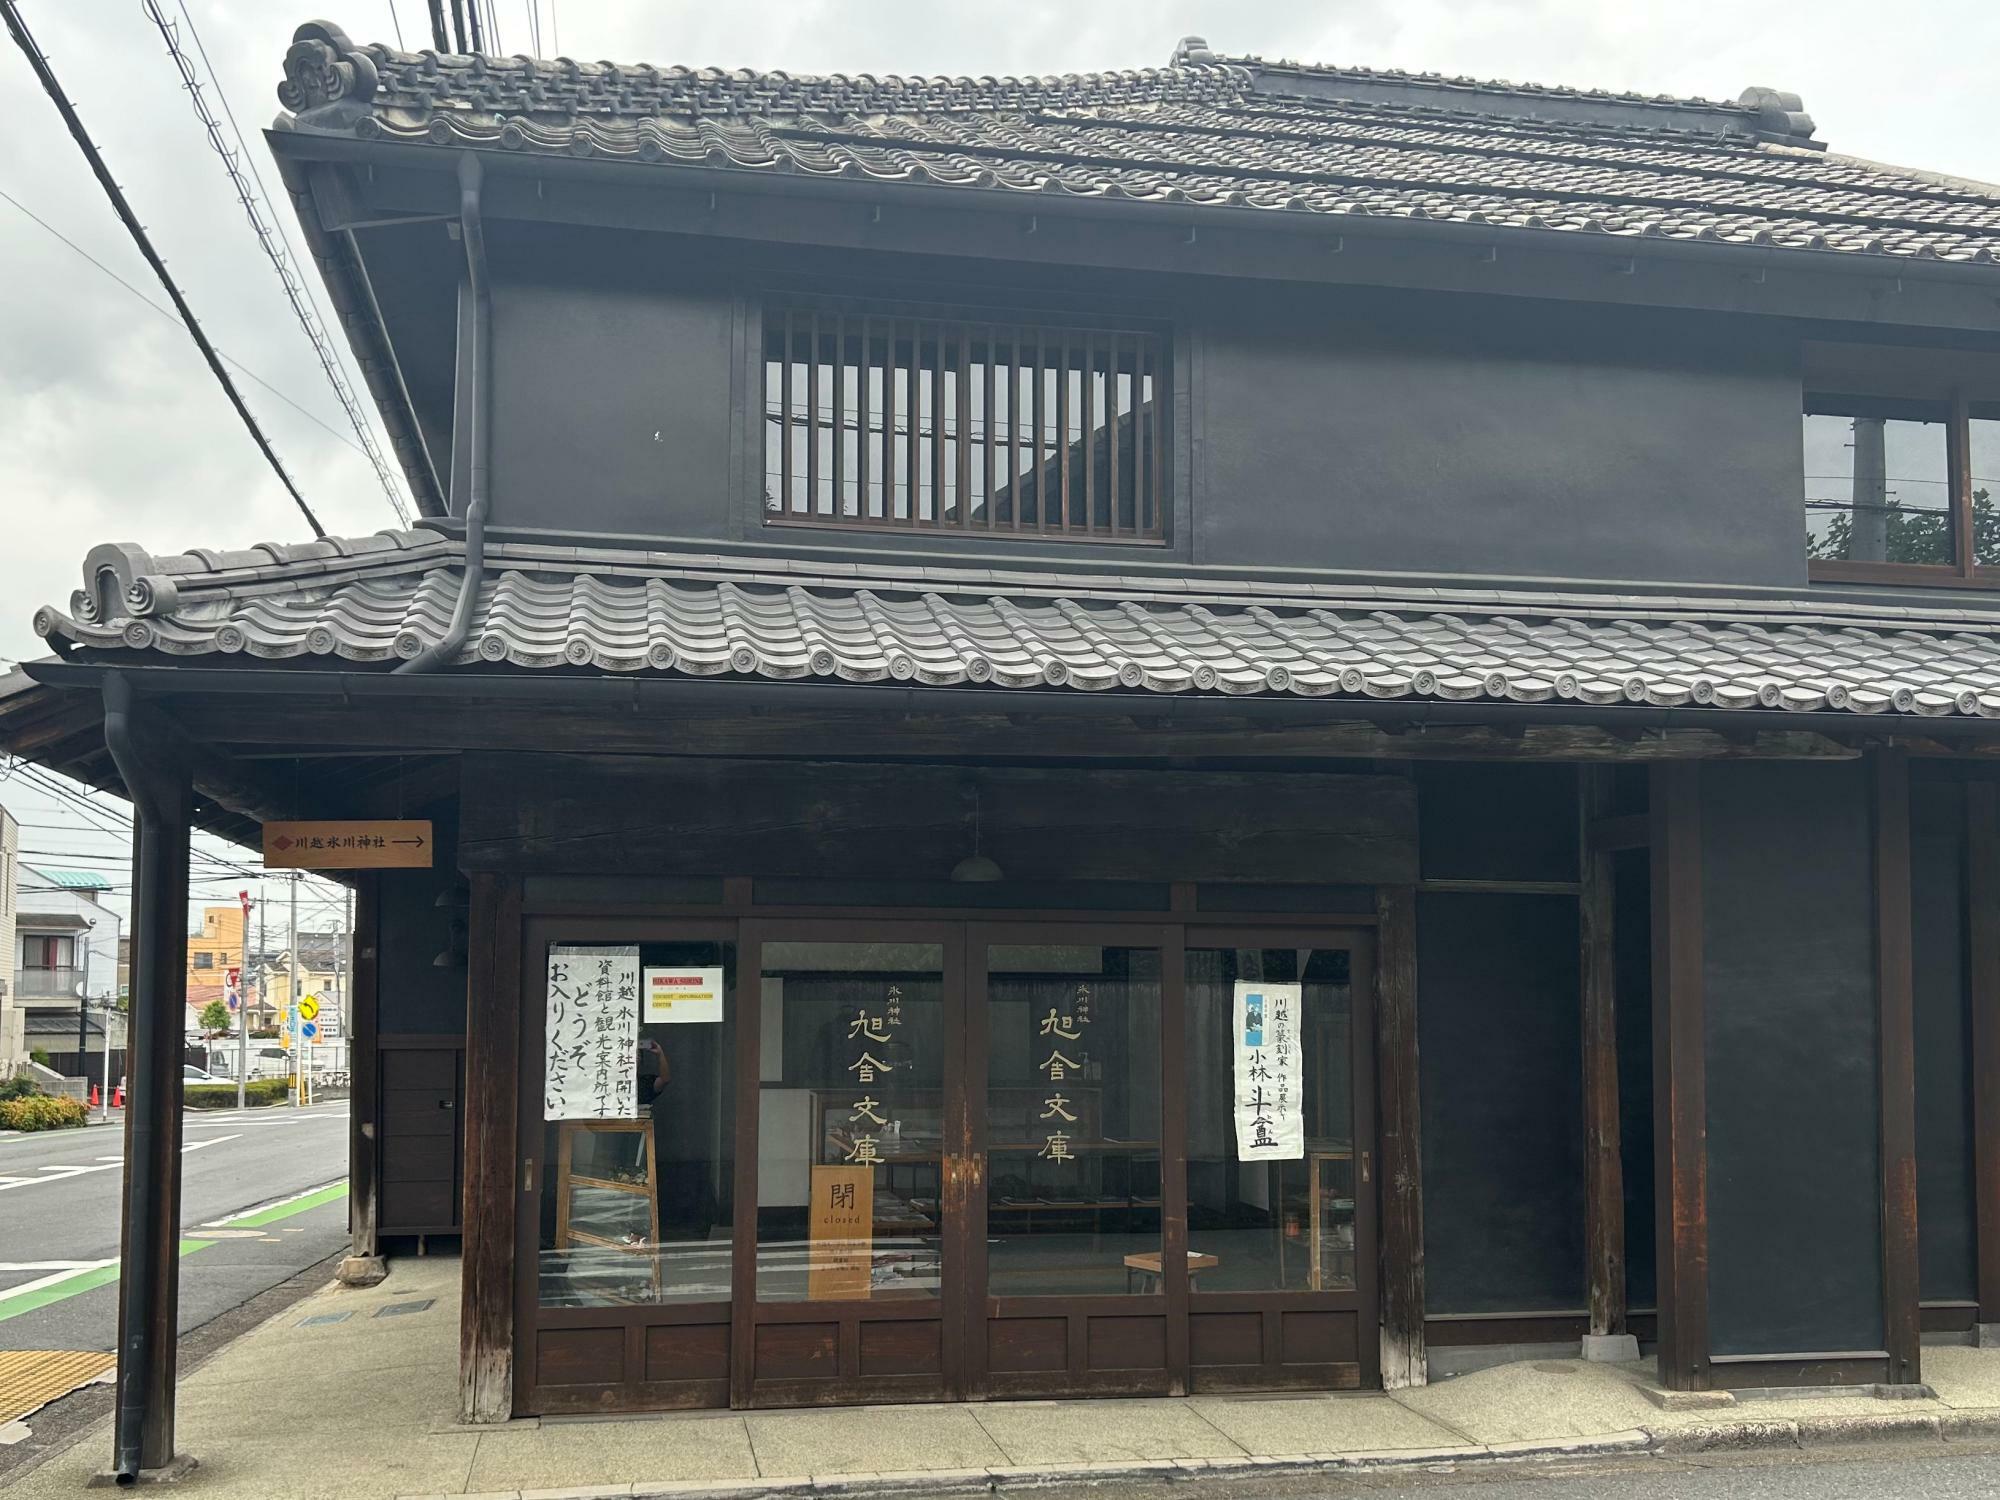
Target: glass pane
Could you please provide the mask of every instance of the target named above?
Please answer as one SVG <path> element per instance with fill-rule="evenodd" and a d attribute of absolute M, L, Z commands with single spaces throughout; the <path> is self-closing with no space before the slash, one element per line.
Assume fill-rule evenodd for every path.
<path fill-rule="evenodd" d="M 1352 1026 L 1347 949 L 1189 949 L 1186 954 L 1189 1248 L 1192 1289 L 1197 1292 L 1351 1290 L 1355 1285 L 1355 1226 L 1351 1072 Z"/>
<path fill-rule="evenodd" d="M 643 1303 L 722 1302 L 730 1299 L 734 1164 L 735 945 L 708 942 L 647 943 L 637 948 L 641 986 L 630 1002 L 638 1011 L 634 1119 L 554 1119 L 544 1124 L 540 1194 L 540 1303 L 547 1308 Z"/>
<path fill-rule="evenodd" d="M 2000 565 L 2000 513 L 1996 513 L 1996 502 L 2000 502 L 2000 417 L 1975 417 L 1969 421 L 1969 444 L 1975 561 L 1981 565 Z"/>
<path fill-rule="evenodd" d="M 758 1166 L 758 1297 L 764 1301 L 844 1300 L 938 1296 L 945 1034 L 941 944 L 777 943 L 763 945 Z"/>
<path fill-rule="evenodd" d="M 993 1296 L 1126 1294 L 1158 1291 L 1160 1282 L 1161 1220 L 1160 955 L 1157 950 L 1079 945 L 994 945 L 988 949 L 988 1294 Z"/>
<path fill-rule="evenodd" d="M 1955 541 L 1950 512 L 1946 424 L 1941 412 L 1936 419 L 1809 413 L 1804 416 L 1804 458 L 1808 557 L 1815 559 L 1949 565 L 1955 561 Z"/>

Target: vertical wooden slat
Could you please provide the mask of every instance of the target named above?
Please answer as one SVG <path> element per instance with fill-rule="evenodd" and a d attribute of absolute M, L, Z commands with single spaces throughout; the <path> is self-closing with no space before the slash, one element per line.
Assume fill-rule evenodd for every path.
<path fill-rule="evenodd" d="M 971 325 L 967 323 L 959 326 L 957 356 L 954 362 L 956 435 L 954 452 L 960 528 L 970 528 L 972 505 L 970 354 Z"/>
<path fill-rule="evenodd" d="M 1706 1131 L 1701 843 L 1698 761 L 1655 763 L 1651 768 L 1650 832 L 1653 972 L 1656 1225 L 1657 1229 L 1658 1379 L 1669 1390 L 1709 1389 L 1711 1382 L 1708 1321 L 1708 1232 L 1706 1216 Z"/>
<path fill-rule="evenodd" d="M 780 508 L 783 513 L 791 513 L 796 507 L 793 492 L 793 446 L 792 423 L 793 387 L 793 352 L 792 314 L 789 308 L 783 313 L 783 340 L 781 374 L 781 460 Z"/>
<path fill-rule="evenodd" d="M 1584 1216 L 1589 1333 L 1601 1337 L 1626 1333 L 1626 1261 L 1616 1021 L 1614 922 L 1614 860 L 1611 852 L 1592 849 L 1589 834 L 1596 822 L 1610 813 L 1612 805 L 1612 767 L 1587 766 L 1579 768 L 1580 933 L 1583 1121 L 1585 1161 Z"/>
<path fill-rule="evenodd" d="M 996 528 L 996 463 L 995 446 L 996 404 L 997 326 L 989 325 L 987 331 L 986 356 L 982 366 L 984 397 L 984 444 L 983 448 L 985 528 L 990 531 Z"/>
<path fill-rule="evenodd" d="M 1110 534 L 1115 538 L 1120 532 L 1120 488 L 1119 451 L 1121 418 L 1120 381 L 1120 336 L 1114 331 L 1108 335 L 1107 384 L 1108 481 Z"/>
<path fill-rule="evenodd" d="M 2000 1342 L 2000 785 L 1986 779 L 1966 782 L 1966 897 L 1968 940 L 1968 1002 L 1970 1011 L 1978 1314 L 1981 1345 Z"/>
<path fill-rule="evenodd" d="M 1977 568 L 1970 441 L 1970 415 L 1967 397 L 1962 390 L 1954 393 L 1947 431 L 1948 493 L 1954 536 L 1955 561 L 1958 571 L 1969 578 Z"/>
<path fill-rule="evenodd" d="M 859 355 L 856 369 L 857 389 L 856 447 L 857 453 L 857 517 L 865 519 L 871 516 L 870 484 L 871 474 L 871 413 L 870 390 L 873 369 L 870 318 L 865 312 L 860 318 Z M 881 514 L 886 519 L 886 505 Z"/>
<path fill-rule="evenodd" d="M 517 1099 L 521 1021 L 521 887 L 517 877 L 478 873 L 471 877 L 468 937 L 466 1090 L 461 1124 L 465 1132 L 462 1228 L 461 1391 L 463 1419 L 473 1423 L 500 1423 L 512 1416 L 515 1266 L 516 1162 L 519 1153 Z M 519 1213 L 531 1210 L 529 1196 L 523 1193 Z"/>
<path fill-rule="evenodd" d="M 1012 530 L 1019 531 L 1021 524 L 1023 485 L 1020 460 L 1021 402 L 1021 376 L 1020 349 L 1022 329 L 1013 328 L 1010 349 L 1008 399 L 1009 478 L 1008 487 Z"/>
<path fill-rule="evenodd" d="M 1147 398 L 1147 382 L 1153 379 L 1153 341 L 1150 335 L 1141 339 L 1136 363 L 1135 410 L 1144 416 L 1135 418 L 1135 466 L 1142 482 L 1135 487 L 1141 534 L 1151 536 L 1154 497 L 1158 485 L 1157 468 L 1151 457 L 1152 432 L 1157 421 L 1157 409 Z"/>
<path fill-rule="evenodd" d="M 837 313 L 833 321 L 833 354 L 831 404 L 829 427 L 832 443 L 832 513 L 836 518 L 845 516 L 846 399 L 845 316 Z"/>
<path fill-rule="evenodd" d="M 761 942 L 752 923 L 739 925 L 735 994 L 731 996 L 736 1018 L 734 1114 L 735 1142 L 731 1258 L 730 1405 L 740 1410 L 750 1404 L 755 1378 L 755 1342 L 758 1164 L 759 1160 L 761 1005 Z"/>
<path fill-rule="evenodd" d="M 986 1132 L 988 1003 L 985 947 L 965 924 L 952 924 L 944 950 L 946 991 L 947 1105 L 941 1201 L 947 1273 L 946 1296 L 945 1360 L 946 1394 L 957 1400 L 985 1395 L 987 1306 L 987 1202 L 985 1184 L 989 1145 Z"/>
<path fill-rule="evenodd" d="M 933 326 L 932 378 L 930 396 L 932 523 L 940 527 L 945 524 L 946 466 L 946 411 L 944 403 L 945 349 L 946 338 L 945 325 L 940 321 Z"/>
<path fill-rule="evenodd" d="M 339 1272 L 339 1280 L 350 1285 L 370 1285 L 380 1281 L 385 1273 L 379 1249 L 381 1105 L 379 1038 L 380 875 L 369 871 L 355 877 L 353 953 L 349 987 L 350 1111 L 350 1252 Z"/>
<path fill-rule="evenodd" d="M 1098 405 L 1095 382 L 1095 341 L 1089 329 L 1083 331 L 1081 354 L 1082 358 L 1080 432 L 1083 466 L 1083 531 L 1089 535 L 1095 528 L 1095 445 L 1097 410 Z"/>
<path fill-rule="evenodd" d="M 1043 331 L 1036 329 L 1033 358 L 1031 366 L 1034 431 L 1033 453 L 1038 530 L 1046 531 L 1049 506 L 1045 480 L 1046 462 L 1044 456 L 1044 425 L 1047 415 L 1043 359 L 1045 348 Z"/>
<path fill-rule="evenodd" d="M 1380 886 L 1377 894 L 1376 1016 L 1377 1111 L 1380 1124 L 1377 1170 L 1380 1203 L 1381 1375 L 1385 1390 L 1426 1385 L 1425 1273 L 1417 1011 L 1416 896 L 1411 886 Z"/>
<path fill-rule="evenodd" d="M 1910 795 L 1907 753 L 1899 749 L 1882 749 L 1873 754 L 1875 900 L 1880 1096 L 1881 1176 L 1885 1330 L 1891 1384 L 1914 1384 L 1921 1380 L 1916 1152 L 1914 980 L 1910 862 Z"/>
<path fill-rule="evenodd" d="M 1153 361 L 1153 413 L 1151 455 L 1153 472 L 1151 491 L 1152 507 L 1150 535 L 1161 536 L 1164 532 L 1164 511 L 1168 501 L 1166 486 L 1164 439 L 1165 415 L 1171 397 L 1165 379 L 1164 342 L 1156 335 L 1152 337 Z"/>
<path fill-rule="evenodd" d="M 1058 529 L 1067 532 L 1073 528 L 1071 497 L 1071 454 L 1070 431 L 1072 408 L 1069 354 L 1071 345 L 1068 333 L 1064 331 L 1058 340 L 1056 445 L 1060 479 L 1061 517 Z"/>
<path fill-rule="evenodd" d="M 906 371 L 907 497 L 910 525 L 914 527 L 920 525 L 920 502 L 923 480 L 921 459 L 922 375 L 922 324 L 913 319 L 910 324 L 911 334 L 910 357 Z"/>
<path fill-rule="evenodd" d="M 807 515 L 819 515 L 820 432 L 819 315 L 815 312 L 808 315 L 807 398 L 806 436 L 808 440 L 807 463 Z"/>

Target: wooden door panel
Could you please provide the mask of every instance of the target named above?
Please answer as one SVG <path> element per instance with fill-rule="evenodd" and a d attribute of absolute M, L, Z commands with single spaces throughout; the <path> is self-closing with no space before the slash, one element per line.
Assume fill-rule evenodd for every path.
<path fill-rule="evenodd" d="M 936 1320 L 863 1321 L 854 1326 L 858 1337 L 860 1373 L 864 1376 L 943 1374 L 943 1323 Z"/>
<path fill-rule="evenodd" d="M 652 1381 L 693 1380 L 726 1380 L 729 1372 L 729 1325 L 725 1322 L 710 1324 L 686 1324 L 648 1327 L 644 1336 L 645 1380 Z"/>
<path fill-rule="evenodd" d="M 625 1331 L 619 1328 L 542 1329 L 537 1340 L 535 1378 L 537 1385 L 589 1385 L 622 1383 L 627 1376 L 624 1369 Z"/>
<path fill-rule="evenodd" d="M 1166 1316 L 1162 1314 L 1155 1316 L 1094 1316 L 1086 1319 L 1086 1368 L 1092 1372 L 1141 1370 L 1164 1372 L 1166 1367 Z"/>
<path fill-rule="evenodd" d="M 758 1380 L 790 1380 L 837 1377 L 840 1372 L 840 1324 L 836 1322 L 764 1324 L 756 1328 L 753 1347 Z"/>

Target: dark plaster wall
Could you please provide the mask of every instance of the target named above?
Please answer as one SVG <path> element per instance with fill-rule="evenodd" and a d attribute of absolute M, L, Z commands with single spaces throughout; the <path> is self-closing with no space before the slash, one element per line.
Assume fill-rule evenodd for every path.
<path fill-rule="evenodd" d="M 1976 1294 L 1976 1232 L 1969 993 L 1967 985 L 1964 886 L 1965 835 L 1963 783 L 1918 779 L 1912 786 L 1912 915 L 1913 919 L 1920 1297 L 1925 1300 L 1972 1300 Z"/>
<path fill-rule="evenodd" d="M 1866 766 L 1854 763 L 1713 763 L 1702 767 L 1701 811 L 1708 1152 L 1709 1299 L 1711 1347 L 1718 1354 L 1877 1350 L 1884 1339 L 1872 851 Z"/>
<path fill-rule="evenodd" d="M 440 967 L 433 960 L 454 947 L 454 917 L 462 924 L 467 914 L 465 907 L 438 906 L 438 896 L 450 891 L 464 892 L 465 881 L 456 868 L 456 804 L 449 804 L 412 814 L 432 818 L 436 843 L 435 864 L 428 870 L 387 870 L 380 873 L 379 1031 L 384 1034 L 462 1034 L 466 1029 L 467 969 L 463 963 Z M 456 946 L 461 953 L 465 945 L 462 925 Z"/>
<path fill-rule="evenodd" d="M 1202 446 L 1195 514 L 1197 561 L 1220 563 L 1314 562 L 1328 567 L 1768 584 L 1805 582 L 1797 348 L 1753 323 L 1452 296 L 1366 295 L 1274 289 L 1225 301 L 1203 323 L 1196 389 Z"/>
<path fill-rule="evenodd" d="M 1568 896 L 1427 893 L 1418 896 L 1418 1004 L 1427 1309 L 1431 1314 L 1575 1310 L 1584 1305 L 1579 984 L 1577 902 Z"/>
<path fill-rule="evenodd" d="M 1461 294 L 1348 289 L 933 260 L 506 222 L 489 237 L 495 285 L 493 521 L 498 525 L 724 540 L 795 554 L 820 546 L 902 551 L 1169 566 L 1177 561 L 1231 567 L 1795 585 L 1804 582 L 1798 331 L 1770 320 L 1583 306 Z M 907 538 L 768 529 L 761 524 L 761 305 L 775 288 L 893 297 L 941 309 L 1082 309 L 1174 328 L 1176 402 L 1170 424 L 1171 536 L 1161 550 L 950 537 Z"/>

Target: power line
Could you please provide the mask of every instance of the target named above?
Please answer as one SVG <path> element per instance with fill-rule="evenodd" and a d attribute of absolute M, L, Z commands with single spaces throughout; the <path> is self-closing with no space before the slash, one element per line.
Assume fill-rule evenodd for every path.
<path fill-rule="evenodd" d="M 169 296 L 213 374 L 268 463 L 294 501 L 316 537 L 326 534 L 254 417 L 207 336 L 126 199 L 20 15 L 16 0 L 0 0 L 0 16 L 63 120 L 117 214 Z"/>
<path fill-rule="evenodd" d="M 173 311 L 154 300 L 7 192 L 0 190 L 0 197 L 83 259 L 169 321 L 179 322 Z M 320 417 L 226 352 L 221 352 L 224 360 L 268 392 L 339 441 L 365 456 L 365 450 L 348 435 L 332 427 Z"/>
<path fill-rule="evenodd" d="M 272 211 L 265 222 L 270 200 L 252 154 L 246 144 L 184 1 L 180 0 L 181 17 L 221 101 L 238 149 L 233 152 L 224 137 L 222 125 L 208 105 L 204 89 L 191 59 L 183 52 L 176 29 L 156 0 L 143 0 L 144 9 L 159 31 L 212 148 L 217 153 L 263 251 L 283 285 L 287 299 L 378 478 L 401 527 L 408 528 L 410 518 L 392 472 L 347 381 L 316 306 L 295 271 L 278 216 Z M 247 160 L 254 183 L 245 177 L 240 164 Z"/>

